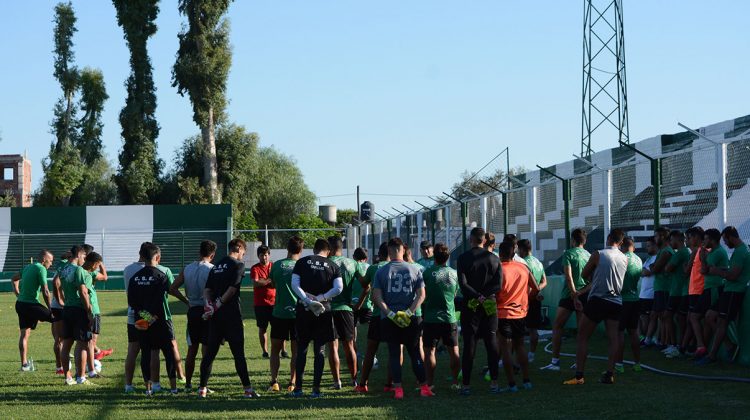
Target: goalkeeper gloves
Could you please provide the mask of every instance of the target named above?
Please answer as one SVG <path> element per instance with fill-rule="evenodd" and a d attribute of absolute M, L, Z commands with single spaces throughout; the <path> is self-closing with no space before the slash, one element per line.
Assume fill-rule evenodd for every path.
<path fill-rule="evenodd" d="M 407 309 L 407 311 L 398 311 L 395 317 L 401 321 L 397 324 L 401 327 L 404 328 L 409 326 L 411 322 L 411 316 L 408 314 L 412 312 L 411 311 Z"/>
<path fill-rule="evenodd" d="M 486 314 L 489 316 L 498 314 L 497 313 L 497 309 L 495 300 L 489 300 L 489 299 L 484 301 L 482 305 Z"/>
<path fill-rule="evenodd" d="M 477 309 L 480 304 L 478 300 L 479 299 L 473 298 L 468 301 L 467 306 L 470 310 L 474 311 L 478 310 Z"/>
<path fill-rule="evenodd" d="M 308 308 L 316 317 L 322 314 L 325 310 L 325 308 L 321 302 L 311 300 L 308 304 Z"/>

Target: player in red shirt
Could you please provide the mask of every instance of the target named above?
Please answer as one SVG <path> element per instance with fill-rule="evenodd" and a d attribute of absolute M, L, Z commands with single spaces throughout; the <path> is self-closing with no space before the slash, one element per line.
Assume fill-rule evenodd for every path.
<path fill-rule="evenodd" d="M 513 260 L 515 253 L 513 242 L 502 242 L 499 247 L 499 253 L 502 271 L 502 279 L 501 288 L 496 295 L 499 340 L 504 369 L 508 380 L 508 387 L 500 390 L 500 392 L 517 392 L 518 389 L 515 382 L 513 369 L 512 351 L 514 351 L 522 371 L 524 389 L 532 389 L 529 374 L 527 353 L 524 347 L 524 337 L 526 332 L 525 321 L 529 304 L 529 293 L 535 296 L 539 292 L 539 288 L 534 278 L 525 264 Z"/>
<path fill-rule="evenodd" d="M 257 250 L 257 254 L 259 262 L 251 267 L 250 276 L 253 282 L 254 300 L 254 309 L 256 321 L 259 333 L 259 339 L 262 350 L 263 358 L 269 358 L 266 333 L 270 322 L 271 321 L 276 292 L 275 288 L 268 286 L 271 284 L 270 275 L 272 264 L 270 260 L 270 249 L 264 245 L 260 245 Z"/>

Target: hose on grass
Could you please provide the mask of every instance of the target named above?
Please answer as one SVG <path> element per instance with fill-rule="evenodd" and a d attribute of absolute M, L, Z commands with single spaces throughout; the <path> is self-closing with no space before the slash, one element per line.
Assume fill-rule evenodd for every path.
<path fill-rule="evenodd" d="M 645 364 L 641 364 L 641 368 L 648 371 L 659 374 L 674 377 L 678 377 L 687 379 L 709 381 L 731 382 L 744 383 L 750 383 L 750 378 L 746 378 L 723 376 L 708 376 L 682 373 L 678 372 L 673 372 L 660 369 Z M 586 357 L 589 359 L 607 361 L 608 357 L 589 355 Z M 549 354 L 552 354 L 551 348 L 552 344 L 551 342 L 544 347 L 544 351 Z M 576 354 L 566 353 L 561 352 L 559 356 L 572 357 L 576 357 Z M 634 365 L 635 362 L 628 360 L 624 360 L 623 363 L 629 365 Z"/>

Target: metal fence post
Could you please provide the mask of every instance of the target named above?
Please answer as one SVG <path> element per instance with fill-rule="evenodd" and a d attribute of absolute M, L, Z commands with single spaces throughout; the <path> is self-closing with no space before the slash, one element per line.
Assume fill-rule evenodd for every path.
<path fill-rule="evenodd" d="M 653 196 L 654 216 L 654 229 L 655 229 L 661 226 L 660 218 L 661 190 L 661 158 L 650 159 L 651 169 L 651 179 L 654 192 Z"/>
<path fill-rule="evenodd" d="M 451 206 L 447 206 L 443 209 L 445 209 L 445 213 L 443 218 L 444 220 L 446 231 L 446 245 L 449 250 L 451 250 L 452 246 L 451 241 L 451 236 L 450 232 L 451 226 Z"/>
<path fill-rule="evenodd" d="M 464 202 L 461 202 L 461 208 L 462 230 L 462 247 L 464 252 L 467 251 L 467 228 L 466 224 L 467 218 L 467 210 L 468 204 Z"/>
<path fill-rule="evenodd" d="M 482 228 L 486 231 L 488 231 L 487 208 L 487 197 L 483 195 L 480 199 L 480 214 L 481 214 L 480 218 L 481 222 L 480 224 Z"/>
<path fill-rule="evenodd" d="M 530 226 L 531 242 L 533 245 L 533 249 L 536 250 L 537 248 L 537 214 L 537 187 L 531 187 L 531 201 L 530 222 Z"/>
<path fill-rule="evenodd" d="M 727 183 L 726 176 L 728 172 L 727 165 L 727 143 L 723 143 L 717 146 L 718 172 L 719 177 L 717 187 L 718 202 L 717 206 L 719 213 L 719 222 L 720 230 L 723 230 L 727 224 L 727 208 L 726 204 L 727 200 Z"/>
<path fill-rule="evenodd" d="M 508 192 L 502 192 L 501 197 L 503 216 L 503 235 L 507 235 L 508 233 L 509 218 L 508 205 Z"/>
<path fill-rule="evenodd" d="M 603 229 L 604 231 L 603 236 L 606 246 L 606 240 L 611 230 L 611 206 L 612 184 L 612 170 L 606 170 L 604 176 L 605 174 L 604 193 L 605 200 L 604 207 L 604 212 Z"/>

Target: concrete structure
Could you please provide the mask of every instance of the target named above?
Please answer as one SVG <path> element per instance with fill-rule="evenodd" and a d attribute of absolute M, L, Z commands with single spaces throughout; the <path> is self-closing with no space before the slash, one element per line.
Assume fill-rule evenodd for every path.
<path fill-rule="evenodd" d="M 16 206 L 21 207 L 29 207 L 32 205 L 31 194 L 31 162 L 23 155 L 0 155 L 0 175 L 2 175 L 0 182 L 0 194 L 6 195 L 13 195 L 16 200 Z"/>

